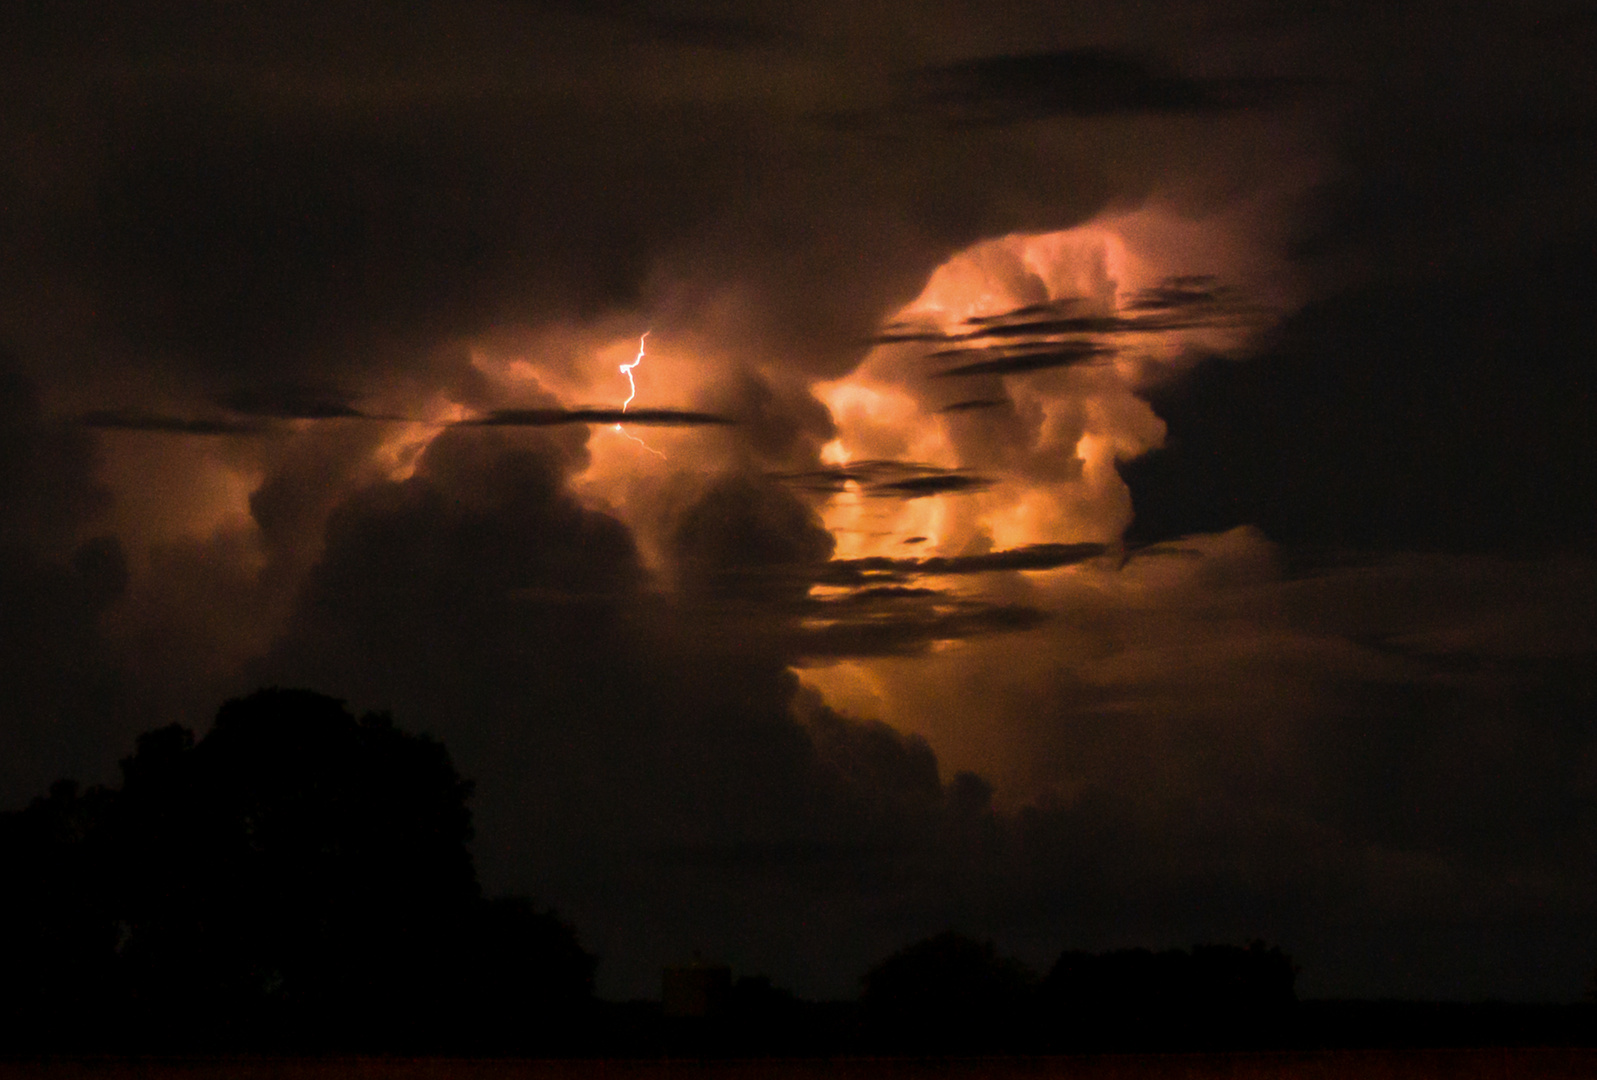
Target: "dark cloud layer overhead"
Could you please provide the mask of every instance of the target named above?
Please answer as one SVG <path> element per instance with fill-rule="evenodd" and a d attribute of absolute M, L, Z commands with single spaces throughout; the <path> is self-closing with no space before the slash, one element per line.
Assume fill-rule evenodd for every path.
<path fill-rule="evenodd" d="M 661 966 L 701 951 L 810 995 L 852 995 L 859 972 L 913 938 L 956 926 L 1044 966 L 1060 951 L 1269 938 L 1302 963 L 1305 994 L 1576 998 L 1597 960 L 1594 512 L 1594 149 L 1593 22 L 1554 5 L 1281 11 L 1242 0 L 1177 5 L 458 4 L 377 11 L 363 4 L 9 6 L 0 18 L 0 688 L 0 803 L 19 806 L 61 775 L 105 781 L 138 731 L 176 721 L 203 729 L 221 700 L 269 684 L 311 687 L 440 737 L 475 788 L 476 857 L 489 891 L 524 890 L 557 907 L 598 954 L 603 994 L 654 994 Z"/>
<path fill-rule="evenodd" d="M 1109 49 L 1082 48 L 1042 53 L 993 56 L 923 69 L 910 78 L 909 108 L 924 110 L 947 123 L 958 125 L 1002 124 L 1056 117 L 1100 117 L 1121 114 L 1172 114 L 1217 112 L 1267 105 L 1280 96 L 1285 81 L 1260 78 L 1202 78 L 1163 71 L 1143 58 Z"/>

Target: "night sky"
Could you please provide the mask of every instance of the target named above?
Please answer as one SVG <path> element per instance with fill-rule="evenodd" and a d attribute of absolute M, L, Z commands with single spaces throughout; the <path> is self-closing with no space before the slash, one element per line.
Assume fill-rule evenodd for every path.
<path fill-rule="evenodd" d="M 658 994 L 660 966 L 701 952 L 808 996 L 853 996 L 862 971 L 908 941 L 954 926 L 1044 969 L 1061 950 L 1268 940 L 1301 964 L 1300 996 L 1579 999 L 1597 962 L 1597 184 L 1597 8 L 1547 3 L 725 3 L 5 4 L 0 20 L 0 808 L 19 808 L 60 776 L 110 783 L 137 733 L 176 720 L 203 732 L 221 701 L 265 685 L 312 687 L 441 738 L 475 788 L 476 857 L 486 890 L 533 895 L 576 925 L 609 997 Z"/>

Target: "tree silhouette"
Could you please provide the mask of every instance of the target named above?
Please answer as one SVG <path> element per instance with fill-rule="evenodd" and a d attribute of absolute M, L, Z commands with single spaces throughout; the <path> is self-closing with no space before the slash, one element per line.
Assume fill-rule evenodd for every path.
<path fill-rule="evenodd" d="M 43 988 L 31 1013 L 58 1018 L 38 1028 L 14 1024 L 12 1038 L 73 1048 L 96 1044 L 166 1048 L 394 1048 L 456 1045 L 464 1039 L 532 1039 L 536 1026 L 516 1005 L 548 1018 L 590 999 L 593 963 L 566 925 L 520 901 L 482 901 L 470 854 L 470 783 L 460 778 L 441 743 L 397 730 L 386 715 L 353 716 L 339 701 L 310 691 L 270 689 L 225 704 L 204 740 L 175 725 L 144 734 L 122 766 L 122 789 L 83 792 L 65 783 L 21 813 L 0 816 L 0 852 L 29 884 L 9 894 L 7 925 L 24 926 L 37 946 L 20 951 L 13 938 L 8 995 L 15 1001 L 29 982 Z"/>
<path fill-rule="evenodd" d="M 1016 960 L 999 957 L 992 942 L 980 942 L 951 930 L 910 945 L 879 963 L 862 977 L 862 1003 L 868 1023 L 891 1045 L 912 1045 L 923 1049 L 972 1050 L 1005 1045 L 1019 1031 L 1026 1020 L 1034 975 Z"/>
<path fill-rule="evenodd" d="M 108 897 L 110 881 L 92 838 L 112 793 L 99 788 L 82 793 L 73 781 L 62 780 L 22 812 L 0 815 L 0 873 L 5 879 L 0 897 L 0 1031 L 9 1045 L 23 1038 L 39 1045 L 55 1044 L 68 1031 L 89 1029 L 89 1020 L 108 1014 L 116 983 L 115 960 L 120 933 Z"/>
<path fill-rule="evenodd" d="M 1125 949 L 1099 954 L 1069 950 L 1060 956 L 1040 987 L 1043 1015 L 1050 1017 L 1068 1042 L 1149 1047 L 1258 1042 L 1279 1025 L 1294 1002 L 1295 967 L 1283 951 L 1255 942 L 1247 948 L 1225 945 L 1202 945 L 1186 950 Z"/>
<path fill-rule="evenodd" d="M 448 965 L 455 928 L 479 893 L 469 854 L 469 784 L 458 777 L 440 743 L 397 731 L 385 715 L 356 719 L 336 700 L 306 691 L 268 690 L 223 705 L 212 731 L 198 744 L 177 726 L 146 734 L 123 766 L 124 782 L 108 827 L 119 899 L 118 919 L 127 927 L 121 953 L 127 977 L 146 1013 L 201 1015 L 218 1031 L 257 1015 L 302 1026 L 342 1018 L 342 1026 L 370 1030 L 382 1019 L 429 1003 Z"/>
<path fill-rule="evenodd" d="M 479 903 L 465 937 L 465 969 L 469 976 L 458 987 L 454 1044 L 475 1050 L 512 1051 L 563 1049 L 581 1041 L 585 1007 L 591 1002 L 597 958 L 581 948 L 574 930 L 552 912 L 540 911 L 525 897 L 504 897 Z"/>

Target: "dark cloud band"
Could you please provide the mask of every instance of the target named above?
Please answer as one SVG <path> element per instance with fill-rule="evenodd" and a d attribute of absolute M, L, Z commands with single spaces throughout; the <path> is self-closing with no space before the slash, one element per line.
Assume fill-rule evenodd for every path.
<path fill-rule="evenodd" d="M 194 435 L 254 435 L 265 431 L 264 425 L 257 420 L 246 420 L 178 417 L 137 410 L 100 410 L 83 414 L 78 421 L 82 426 L 94 429 L 151 432 Z"/>
<path fill-rule="evenodd" d="M 1099 543 L 1084 542 L 1071 544 L 1053 543 L 1034 544 L 985 554 L 917 559 L 901 559 L 878 557 L 835 561 L 827 565 L 827 579 L 839 584 L 892 581 L 917 576 L 959 575 L 1006 571 L 1054 569 L 1087 561 L 1105 554 L 1109 546 Z"/>
<path fill-rule="evenodd" d="M 841 467 L 788 474 L 776 474 L 772 477 L 793 488 L 824 494 L 842 493 L 852 485 L 865 496 L 913 499 L 942 494 L 953 494 L 985 490 L 994 482 L 989 478 L 962 471 L 918 463 L 883 460 L 867 460 Z"/>
<path fill-rule="evenodd" d="M 238 408 L 244 419 L 222 418 L 194 419 L 131 409 L 90 411 L 77 419 L 82 426 L 96 429 L 144 431 L 196 435 L 225 435 L 258 434 L 266 430 L 266 420 L 355 420 L 433 424 L 457 427 L 549 427 L 576 424 L 621 424 L 662 427 L 728 426 L 736 422 L 718 414 L 686 410 L 664 409 L 641 409 L 624 412 L 618 409 L 579 409 L 499 410 L 482 417 L 450 423 L 393 415 L 366 413 L 340 402 L 300 402 L 247 398 L 248 407 Z"/>
<path fill-rule="evenodd" d="M 457 422 L 455 426 L 546 427 L 573 424 L 624 424 L 642 426 L 671 427 L 723 426 L 735 424 L 733 419 L 713 413 L 665 408 L 639 409 L 627 411 L 611 408 L 497 410 L 482 417 Z"/>
<path fill-rule="evenodd" d="M 934 117 L 951 126 L 997 125 L 1058 117 L 1101 117 L 1110 115 L 1219 113 L 1271 104 L 1281 99 L 1289 86 L 1284 80 L 1264 78 L 1201 78 L 1159 71 L 1139 57 L 1109 49 L 1081 48 L 1042 53 L 1002 55 L 922 69 L 909 79 L 906 110 Z"/>

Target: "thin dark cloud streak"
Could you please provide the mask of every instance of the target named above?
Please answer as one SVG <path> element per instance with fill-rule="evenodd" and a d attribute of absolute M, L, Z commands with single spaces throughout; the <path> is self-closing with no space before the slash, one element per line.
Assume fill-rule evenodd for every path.
<path fill-rule="evenodd" d="M 1006 312 L 966 319 L 959 329 L 944 331 L 895 322 L 871 340 L 874 345 L 943 345 L 925 352 L 927 359 L 964 361 L 932 373 L 935 378 L 1018 374 L 1086 364 L 1117 355 L 1125 346 L 1144 335 L 1208 328 L 1241 328 L 1257 323 L 1265 312 L 1210 275 L 1170 276 L 1156 286 L 1129 294 L 1123 308 L 1138 315 L 1077 314 L 1084 302 L 1079 296 L 1024 306 Z"/>
<path fill-rule="evenodd" d="M 984 398 L 958 401 L 942 407 L 938 412 L 944 414 L 952 414 L 1003 407 L 1012 403 L 1007 399 Z"/>
<path fill-rule="evenodd" d="M 764 573 L 746 571 L 727 573 L 721 584 L 731 586 L 713 601 L 689 607 L 702 634 L 710 638 L 740 642 L 744 648 L 756 644 L 779 653 L 791 662 L 914 656 L 941 642 L 961 641 L 1033 629 L 1055 618 L 1054 614 L 1032 605 L 984 600 L 929 587 L 891 583 L 912 580 L 914 575 L 894 576 L 892 572 L 850 581 L 841 595 L 820 595 L 793 590 L 773 598 L 771 584 L 803 586 L 828 576 L 805 568 L 771 567 Z"/>
<path fill-rule="evenodd" d="M 819 612 L 794 630 L 781 644 L 797 662 L 830 659 L 859 659 L 920 654 L 935 644 L 1035 629 L 1055 617 L 1049 613 L 1028 605 L 972 603 L 954 606 L 924 602 L 885 618 L 841 612 Z"/>
<path fill-rule="evenodd" d="M 642 426 L 671 427 L 728 426 L 737 423 L 733 418 L 714 413 L 676 408 L 646 408 L 630 410 L 615 408 L 586 408 L 568 409 L 553 408 L 549 409 L 513 409 L 495 410 L 482 417 L 457 421 L 451 426 L 464 427 L 548 427 L 572 424 L 624 424 Z"/>
<path fill-rule="evenodd" d="M 135 409 L 94 410 L 81 415 L 77 421 L 80 426 L 102 430 L 122 430 L 194 435 L 258 435 L 270 430 L 266 421 L 305 421 L 346 420 L 417 424 L 441 427 L 552 427 L 577 424 L 621 424 L 662 427 L 730 426 L 737 421 L 714 413 L 664 408 L 623 411 L 619 409 L 568 409 L 498 410 L 481 417 L 458 421 L 440 421 L 419 417 L 365 412 L 340 403 L 308 403 L 300 407 L 263 402 L 243 412 L 245 418 L 190 418 Z"/>
<path fill-rule="evenodd" d="M 258 435 L 266 432 L 267 426 L 258 419 L 192 418 L 167 415 L 136 409 L 92 410 L 78 417 L 77 422 L 82 427 L 105 431 L 128 431 L 207 436 Z"/>
<path fill-rule="evenodd" d="M 1055 616 L 1032 605 L 997 600 L 924 584 L 923 580 L 1058 569 L 1091 561 L 1110 552 L 1109 545 L 1043 543 L 995 552 L 948 557 L 835 559 L 806 562 L 792 560 L 722 567 L 712 575 L 702 596 L 689 605 L 701 630 L 719 639 L 761 643 L 795 662 L 918 655 L 940 642 L 960 641 L 1036 628 Z"/>
<path fill-rule="evenodd" d="M 1071 314 L 1084 304 L 1083 298 L 1069 297 L 1041 304 L 1030 304 L 994 315 L 966 318 L 960 325 L 973 328 L 962 331 L 938 331 L 903 322 L 892 323 L 870 341 L 874 344 L 933 343 L 1053 335 L 1099 335 L 1136 334 L 1233 325 L 1264 314 L 1232 288 L 1210 275 L 1177 275 L 1166 278 L 1157 285 L 1130 293 L 1122 305 L 1124 310 L 1141 313 L 1135 316 Z"/>
<path fill-rule="evenodd" d="M 991 357 L 959 365 L 932 373 L 934 378 L 951 378 L 975 376 L 1017 374 L 1067 367 L 1079 366 L 1102 361 L 1114 354 L 1114 350 L 1107 346 L 1084 343 L 1066 343 L 1055 347 L 1031 348 L 1016 350 L 1002 349 L 959 351 L 964 356 L 971 352 Z"/>
<path fill-rule="evenodd" d="M 1102 543 L 1085 542 L 1081 543 L 1038 543 L 991 553 L 911 559 L 876 557 L 833 561 L 827 565 L 826 581 L 839 584 L 900 580 L 920 576 L 950 576 L 1026 570 L 1051 570 L 1085 562 L 1109 553 L 1110 546 Z"/>
<path fill-rule="evenodd" d="M 952 577 L 1021 571 L 1053 570 L 1084 563 L 1112 553 L 1112 545 L 1085 541 L 1080 543 L 1039 543 L 988 553 L 918 558 L 878 556 L 850 559 L 833 559 L 809 563 L 787 562 L 723 568 L 714 575 L 717 582 L 731 587 L 717 590 L 717 596 L 769 598 L 772 594 L 805 597 L 804 604 L 815 602 L 807 594 L 814 585 L 864 590 L 877 599 L 890 599 L 911 594 L 883 589 L 928 577 Z"/>
<path fill-rule="evenodd" d="M 828 495 L 843 493 L 852 487 L 866 497 L 916 499 L 935 495 L 977 492 L 991 487 L 994 482 L 991 478 L 956 469 L 947 469 L 927 464 L 886 460 L 865 460 L 838 467 L 794 473 L 772 474 L 772 478 L 793 489 Z"/>

